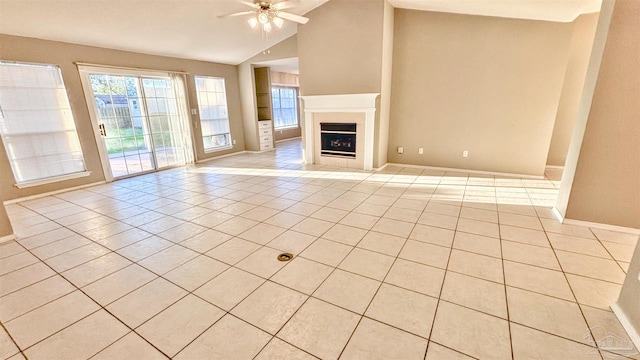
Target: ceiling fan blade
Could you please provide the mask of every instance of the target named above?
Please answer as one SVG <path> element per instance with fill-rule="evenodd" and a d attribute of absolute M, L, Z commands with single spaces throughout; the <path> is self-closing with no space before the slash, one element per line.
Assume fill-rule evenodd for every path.
<path fill-rule="evenodd" d="M 277 16 L 283 19 L 295 22 L 301 24 L 306 24 L 309 20 L 308 18 L 286 12 L 278 12 Z"/>
<path fill-rule="evenodd" d="M 259 9 L 260 9 L 260 7 L 259 3 L 255 3 L 251 1 L 249 1 L 235 0 L 238 2 L 254 8 Z"/>
<path fill-rule="evenodd" d="M 288 0 L 290 1 L 284 1 L 272 4 L 271 8 L 275 10 L 282 10 L 293 7 L 300 4 L 299 3 L 298 1 L 292 1 Z"/>
<path fill-rule="evenodd" d="M 246 11 L 242 12 L 238 12 L 224 15 L 217 16 L 220 18 L 232 17 L 246 15 L 253 14 L 256 12 L 254 11 Z"/>

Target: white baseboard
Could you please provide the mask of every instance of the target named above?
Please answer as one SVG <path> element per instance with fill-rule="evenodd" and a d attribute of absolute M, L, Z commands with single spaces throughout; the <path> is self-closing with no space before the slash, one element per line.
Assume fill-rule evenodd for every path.
<path fill-rule="evenodd" d="M 564 221 L 564 217 L 558 209 L 554 206 L 552 209 L 552 211 L 557 220 L 561 223 L 565 222 Z"/>
<path fill-rule="evenodd" d="M 445 171 L 465 172 L 467 173 L 487 175 L 522 178 L 529 179 L 535 179 L 537 180 L 544 179 L 544 176 L 541 176 L 522 174 L 506 173 L 476 170 L 468 169 L 456 168 L 438 167 L 418 165 L 409 164 L 393 163 L 387 163 L 386 165 L 416 168 Z"/>
<path fill-rule="evenodd" d="M 296 137 L 284 139 L 274 141 L 277 143 L 278 143 L 301 139 L 301 136 Z"/>
<path fill-rule="evenodd" d="M 249 152 L 245 150 L 242 151 L 236 152 L 208 158 L 204 159 L 198 160 L 195 162 L 196 164 L 205 163 L 210 161 L 228 157 L 237 155 Z"/>
<path fill-rule="evenodd" d="M 598 223 L 583 221 L 563 218 L 565 219 L 562 222 L 563 224 L 574 225 L 592 228 L 606 230 L 631 234 L 636 235 L 640 235 L 640 229 L 619 226 L 600 223 Z"/>
<path fill-rule="evenodd" d="M 8 235 L 1 237 L 0 238 L 0 244 L 6 242 L 17 239 L 17 236 L 14 234 L 10 234 L 12 235 Z"/>
<path fill-rule="evenodd" d="M 636 235 L 640 235 L 640 229 L 619 226 L 601 223 L 590 222 L 578 220 L 568 219 L 564 217 L 556 207 L 553 207 L 552 210 L 557 220 L 561 223 L 569 225 L 573 225 L 592 228 L 606 230 L 631 234 Z"/>
<path fill-rule="evenodd" d="M 371 171 L 375 171 L 374 172 L 380 171 L 386 168 L 389 164 L 390 163 L 386 163 L 382 166 L 377 168 L 375 168 Z"/>
<path fill-rule="evenodd" d="M 25 201 L 41 198 L 62 193 L 81 189 L 95 186 L 105 184 L 105 181 L 101 181 L 97 182 L 73 187 L 57 190 L 39 194 L 18 198 L 4 201 L 4 205 L 9 205 Z"/>
<path fill-rule="evenodd" d="M 635 329 L 631 322 L 626 315 L 623 310 L 619 306 L 617 302 L 610 306 L 610 307 L 618 319 L 637 349 L 640 349 L 640 329 Z"/>
<path fill-rule="evenodd" d="M 262 153 L 271 152 L 277 150 L 274 148 L 266 150 L 260 150 L 256 151 L 250 150 L 244 151 L 247 153 L 259 154 Z"/>
<path fill-rule="evenodd" d="M 564 166 L 548 165 L 546 165 L 545 168 L 547 170 L 564 170 Z"/>

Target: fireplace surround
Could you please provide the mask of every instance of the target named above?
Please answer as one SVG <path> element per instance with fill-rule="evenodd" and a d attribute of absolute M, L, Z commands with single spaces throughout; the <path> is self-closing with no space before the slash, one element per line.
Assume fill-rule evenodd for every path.
<path fill-rule="evenodd" d="M 304 102 L 303 135 L 303 159 L 306 164 L 320 164 L 368 170 L 373 170 L 376 99 L 379 93 L 367 93 L 365 94 L 351 94 L 329 95 L 301 96 Z M 324 132 L 343 136 L 326 136 L 327 141 L 333 140 L 342 150 L 332 150 L 346 153 L 354 153 L 354 155 L 338 153 L 327 153 L 331 150 L 323 149 L 323 142 L 321 124 L 327 129 L 344 129 L 345 125 L 356 131 L 328 130 Z M 351 147 L 347 146 L 351 139 Z"/>

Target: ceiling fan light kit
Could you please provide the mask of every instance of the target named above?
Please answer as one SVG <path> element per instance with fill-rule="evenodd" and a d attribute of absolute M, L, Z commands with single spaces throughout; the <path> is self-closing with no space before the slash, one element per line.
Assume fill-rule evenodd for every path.
<path fill-rule="evenodd" d="M 262 12 L 262 10 L 258 15 L 257 17 L 259 22 L 264 25 L 265 24 L 269 23 L 270 19 L 270 17 L 266 12 Z"/>
<path fill-rule="evenodd" d="M 278 28 L 282 28 L 284 24 L 285 20 L 287 20 L 301 24 L 306 24 L 309 19 L 305 17 L 282 11 L 281 10 L 295 6 L 298 1 L 285 1 L 274 3 L 263 1 L 256 2 L 244 1 L 238 1 L 254 9 L 251 11 L 246 11 L 220 16 L 221 17 L 232 17 L 250 14 L 251 16 L 247 21 L 249 25 L 252 29 L 257 27 L 259 23 L 263 31 L 268 33 L 272 30 L 274 25 Z"/>
<path fill-rule="evenodd" d="M 272 20 L 273 24 L 275 24 L 278 28 L 282 28 L 283 24 L 284 24 L 284 20 L 282 18 L 278 17 L 274 17 Z"/>

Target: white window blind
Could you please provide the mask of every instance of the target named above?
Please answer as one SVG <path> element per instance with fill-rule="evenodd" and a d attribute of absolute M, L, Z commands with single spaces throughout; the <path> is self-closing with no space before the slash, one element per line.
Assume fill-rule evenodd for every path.
<path fill-rule="evenodd" d="M 225 90 L 225 82 L 223 78 L 207 77 L 195 76 L 195 80 L 200 117 L 204 149 L 206 151 L 213 151 L 231 146 L 231 140 L 226 93 Z"/>
<path fill-rule="evenodd" d="M 296 104 L 297 102 L 296 89 L 287 87 L 272 87 L 272 101 L 273 105 L 274 129 L 297 127 L 298 125 L 297 107 Z"/>
<path fill-rule="evenodd" d="M 0 133 L 17 183 L 19 184 L 50 179 L 76 173 L 86 172 L 85 164 L 80 144 L 60 70 L 57 66 L 6 62 L 0 61 Z"/>

